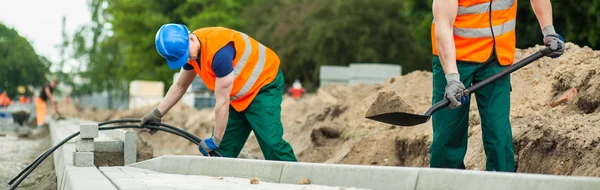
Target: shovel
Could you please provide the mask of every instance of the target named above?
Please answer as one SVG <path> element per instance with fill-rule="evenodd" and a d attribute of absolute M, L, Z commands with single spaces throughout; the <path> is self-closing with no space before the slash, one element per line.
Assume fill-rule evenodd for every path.
<path fill-rule="evenodd" d="M 428 122 L 432 114 L 441 109 L 449 105 L 450 101 L 446 97 L 445 99 L 435 104 L 431 107 L 422 115 L 400 112 L 393 112 L 370 116 L 365 118 L 389 124 L 401 126 L 412 126 Z M 552 49 L 557 49 L 557 44 L 552 44 L 551 47 L 547 47 L 520 61 L 485 79 L 484 80 L 474 84 L 468 88 L 466 90 L 468 94 L 474 92 L 491 83 L 539 59 L 552 52 Z"/>

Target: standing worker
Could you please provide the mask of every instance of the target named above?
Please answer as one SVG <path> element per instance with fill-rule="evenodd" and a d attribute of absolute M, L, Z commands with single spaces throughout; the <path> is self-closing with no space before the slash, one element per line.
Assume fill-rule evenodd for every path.
<path fill-rule="evenodd" d="M 433 9 L 434 20 L 432 25 L 433 69 L 433 103 L 439 102 L 446 98 L 450 100 L 449 108 L 445 108 L 433 114 L 432 121 L 434 137 L 430 150 L 430 168 L 446 168 L 465 169 L 464 159 L 467 148 L 470 100 L 470 95 L 465 92 L 466 88 L 500 71 L 506 66 L 511 65 L 514 60 L 516 47 L 515 31 L 517 7 L 517 0 L 434 0 Z M 475 92 L 476 99 L 481 119 L 482 135 L 486 159 L 486 171 L 496 171 L 515 172 L 514 155 L 511 126 L 509 119 L 510 107 L 510 95 L 511 89 L 510 76 L 506 76 L 486 86 Z M 552 7 L 549 0 L 531 0 L 532 7 L 541 27 L 543 36 L 543 43 L 547 46 L 553 43 L 560 46 L 547 56 L 554 58 L 559 57 L 564 51 L 564 42 L 561 36 L 555 32 L 552 21 Z"/>
<path fill-rule="evenodd" d="M 6 91 L 2 91 L 2 89 L 0 89 L 0 107 L 8 107 L 8 105 L 12 103 L 12 101 L 8 96 Z"/>
<path fill-rule="evenodd" d="M 58 112 L 56 103 L 57 103 L 52 95 L 52 94 L 54 90 L 58 84 L 58 80 L 53 80 L 49 85 L 45 85 L 41 90 L 39 95 L 36 99 L 36 111 L 37 125 L 38 129 L 42 128 L 45 122 L 46 110 L 46 101 L 50 101 L 54 106 L 56 111 Z"/>
<path fill-rule="evenodd" d="M 150 122 L 160 122 L 162 117 L 178 102 L 197 74 L 209 89 L 214 92 L 216 100 L 215 111 L 215 126 L 212 137 L 204 139 L 200 144 L 199 149 L 202 154 L 206 156 L 216 149 L 223 157 L 237 157 L 246 141 L 251 131 L 254 131 L 266 160 L 297 161 L 291 145 L 283 139 L 283 127 L 280 116 L 284 82 L 283 74 L 280 70 L 280 61 L 276 53 L 244 33 L 221 27 L 211 27 L 201 28 L 190 33 L 185 25 L 179 24 L 165 24 L 157 32 L 155 42 L 158 53 L 167 60 L 168 66 L 172 69 L 183 68 L 178 78 L 170 88 L 165 97 L 157 107 L 141 120 L 140 126 Z M 147 131 L 152 134 L 156 131 Z"/>

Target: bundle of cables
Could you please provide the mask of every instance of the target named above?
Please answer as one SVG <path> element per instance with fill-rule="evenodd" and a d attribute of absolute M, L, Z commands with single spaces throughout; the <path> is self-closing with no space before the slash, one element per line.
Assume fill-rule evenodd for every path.
<path fill-rule="evenodd" d="M 170 133 L 184 138 L 197 145 L 203 140 L 194 135 L 186 131 L 176 127 L 167 124 L 161 123 L 150 123 L 141 127 L 137 124 L 122 124 L 125 123 L 139 123 L 141 119 L 121 119 L 119 120 L 114 120 L 98 123 L 99 128 L 98 129 L 99 131 L 106 130 L 120 129 L 131 128 L 142 128 L 153 129 L 162 131 Z M 79 135 L 81 132 L 76 132 L 63 140 L 56 145 L 52 147 L 38 157 L 15 177 L 7 183 L 10 185 L 10 190 L 14 190 L 31 172 L 49 156 L 56 150 L 61 146 L 73 138 Z M 222 156 L 216 151 L 212 151 L 209 156 Z M 118 124 L 120 125 L 113 125 Z"/>

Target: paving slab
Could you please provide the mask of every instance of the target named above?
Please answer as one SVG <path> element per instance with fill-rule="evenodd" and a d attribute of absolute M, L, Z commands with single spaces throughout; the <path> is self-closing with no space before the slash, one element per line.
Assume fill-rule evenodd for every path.
<path fill-rule="evenodd" d="M 285 163 L 281 174 L 280 183 L 297 183 L 304 178 L 308 178 L 313 184 L 330 185 L 335 185 L 351 187 L 378 189 L 410 190 L 414 190 L 419 172 L 419 168 L 399 167 L 388 167 L 378 166 L 378 167 L 358 165 L 327 164 L 313 163 L 293 163 Z"/>
<path fill-rule="evenodd" d="M 76 167 L 70 165 L 66 166 L 67 172 L 66 181 L 64 189 L 83 190 L 115 190 L 117 189 L 97 168 L 93 167 Z"/>
<path fill-rule="evenodd" d="M 230 190 L 244 189 L 255 190 L 253 189 L 278 190 L 284 189 L 287 190 L 338 190 L 340 189 L 353 190 L 358 188 L 350 188 L 334 186 L 314 185 L 284 184 L 267 182 L 261 179 L 258 184 L 251 184 L 249 178 L 227 177 L 219 177 L 195 175 L 168 174 L 164 173 L 159 173 L 145 169 L 125 166 L 127 167 L 101 167 L 100 169 L 104 175 L 108 177 L 119 189 L 203 189 L 207 190 L 226 189 Z M 132 176 L 128 178 L 122 176 Z"/>

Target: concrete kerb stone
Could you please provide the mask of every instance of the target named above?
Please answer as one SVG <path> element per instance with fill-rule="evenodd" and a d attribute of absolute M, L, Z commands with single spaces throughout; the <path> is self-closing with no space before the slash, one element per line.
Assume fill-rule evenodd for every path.
<path fill-rule="evenodd" d="M 81 138 L 77 144 L 76 142 L 76 151 L 79 152 L 93 152 L 94 150 L 94 139 L 89 139 Z"/>
<path fill-rule="evenodd" d="M 159 170 L 161 161 L 163 157 L 162 156 L 160 157 L 151 159 L 131 164 L 126 165 L 126 166 L 131 167 L 146 169 L 158 172 Z"/>
<path fill-rule="evenodd" d="M 85 123 L 80 125 L 80 136 L 82 139 L 93 138 L 97 138 L 98 136 L 98 124 L 96 123 Z"/>
<path fill-rule="evenodd" d="M 283 170 L 281 174 L 280 183 L 296 184 L 303 178 L 308 178 L 312 184 L 361 188 L 377 189 L 412 190 L 415 188 L 419 172 L 419 168 L 401 167 L 389 167 L 379 166 L 375 167 L 371 166 L 356 165 L 334 164 L 309 163 L 291 162 L 286 162 L 283 166 Z"/>
<path fill-rule="evenodd" d="M 108 137 L 99 137 L 94 140 L 94 151 L 97 152 L 123 152 L 124 147 L 124 143 L 120 139 L 111 137 L 107 138 Z"/>
<path fill-rule="evenodd" d="M 77 148 L 76 146 L 79 142 L 73 139 L 59 148 L 53 153 L 54 157 L 57 182 L 58 189 L 116 189 L 112 184 L 96 167 L 75 167 L 74 162 L 80 163 L 78 159 L 85 157 L 93 159 L 93 152 L 76 152 Z M 53 145 L 55 145 L 70 135 L 78 131 L 80 126 L 78 121 L 64 121 L 51 122 L 50 127 L 50 131 Z M 93 161 L 89 162 L 93 166 Z"/>
<path fill-rule="evenodd" d="M 209 157 L 188 156 L 192 163 L 189 166 L 188 175 L 201 175 L 217 177 L 221 177 L 225 176 L 232 177 L 248 178 L 257 177 L 262 181 L 279 183 L 280 176 L 284 166 L 284 162 L 274 161 L 254 160 L 244 159 Z M 169 163 L 173 163 L 173 159 L 178 157 L 172 156 L 167 156 L 161 161 L 160 168 L 167 168 Z M 161 169 L 159 172 L 163 172 Z"/>
<path fill-rule="evenodd" d="M 75 166 L 80 167 L 94 167 L 94 153 L 92 152 L 74 152 L 74 162 Z"/>
<path fill-rule="evenodd" d="M 135 131 L 129 130 L 109 130 L 107 131 L 102 131 L 109 136 L 120 139 L 123 143 L 122 152 L 123 152 L 124 160 L 125 165 L 135 163 L 137 160 L 137 134 Z"/>
<path fill-rule="evenodd" d="M 424 168 L 420 170 L 419 178 L 417 182 L 417 189 L 450 189 L 473 190 L 485 189 L 494 190 L 525 190 L 538 189 L 542 190 L 549 189 L 568 189 L 587 190 L 598 189 L 600 186 L 600 178 L 584 177 L 547 175 L 499 172 L 475 171 L 471 171 L 448 169 L 438 169 Z"/>
<path fill-rule="evenodd" d="M 124 163 L 125 165 L 135 163 L 137 160 L 137 133 L 133 131 L 126 131 L 125 134 L 123 153 L 124 155 Z"/>

